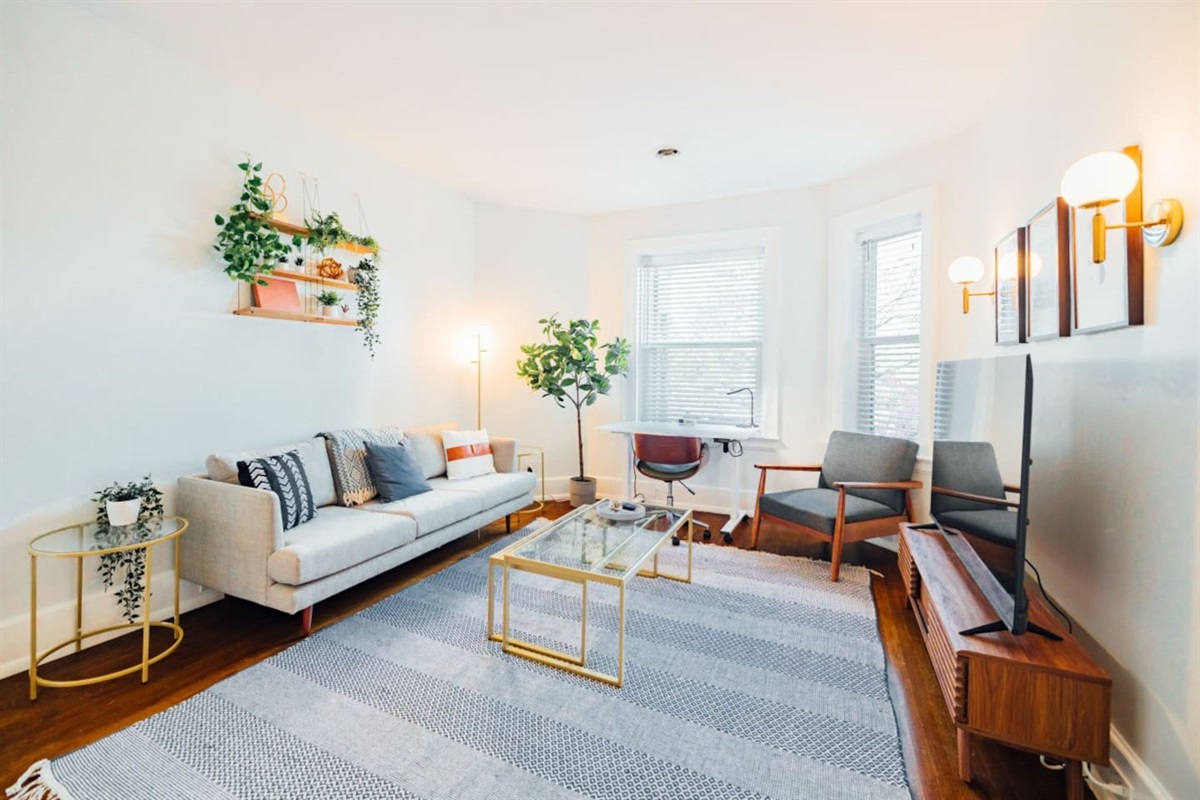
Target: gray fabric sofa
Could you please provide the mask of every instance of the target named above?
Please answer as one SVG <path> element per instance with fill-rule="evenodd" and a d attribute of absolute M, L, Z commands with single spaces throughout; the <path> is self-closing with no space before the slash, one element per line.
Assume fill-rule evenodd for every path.
<path fill-rule="evenodd" d="M 178 513 L 190 521 L 189 530 L 181 540 L 181 578 L 290 614 L 301 612 L 304 634 L 310 630 L 313 604 L 497 520 L 531 503 L 536 479 L 532 473 L 517 471 L 515 440 L 496 438 L 490 440 L 497 473 L 455 481 L 446 478 L 440 431 L 451 425 L 403 431 L 433 490 L 385 505 L 374 499 L 353 506 L 341 505 L 326 440 L 322 437 L 260 451 L 212 455 L 207 460 L 207 475 L 179 478 Z M 279 501 L 275 493 L 239 485 L 236 462 L 294 450 L 301 455 L 318 510 L 315 519 L 284 531 Z"/>

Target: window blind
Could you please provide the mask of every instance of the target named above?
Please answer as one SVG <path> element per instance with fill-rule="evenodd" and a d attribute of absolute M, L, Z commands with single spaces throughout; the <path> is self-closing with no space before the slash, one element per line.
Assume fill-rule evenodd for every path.
<path fill-rule="evenodd" d="M 918 438 L 920 374 L 920 340 L 922 235 L 919 229 L 862 241 L 862 289 L 856 372 L 855 421 L 860 432 L 914 439 Z"/>
<path fill-rule="evenodd" d="M 744 424 L 749 422 L 749 399 L 744 395 L 726 396 L 727 391 L 747 386 L 753 389 L 761 410 L 765 324 L 765 255 L 762 246 L 692 253 L 643 256 L 638 266 L 637 287 L 638 384 L 638 418 L 647 421 L 669 421 L 683 418 L 712 424 Z"/>
<path fill-rule="evenodd" d="M 934 440 L 950 440 L 953 420 L 953 411 L 955 400 L 955 384 L 956 362 L 950 361 L 938 362 L 936 371 L 935 388 L 934 423 Z"/>

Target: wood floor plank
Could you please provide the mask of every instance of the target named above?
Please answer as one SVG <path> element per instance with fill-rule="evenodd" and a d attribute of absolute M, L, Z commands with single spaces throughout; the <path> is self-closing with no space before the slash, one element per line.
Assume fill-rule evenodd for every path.
<path fill-rule="evenodd" d="M 185 640 L 177 651 L 151 670 L 151 681 L 143 686 L 136 675 L 94 686 L 71 689 L 42 688 L 35 703 L 28 700 L 28 676 L 23 672 L 0 681 L 0 787 L 8 786 L 36 759 L 63 755 L 167 708 L 286 648 L 299 639 L 300 616 L 288 616 L 244 601 L 228 598 L 184 615 Z M 872 585 L 909 779 L 917 799 L 1041 800 L 1066 796 L 1064 776 L 1041 768 L 1036 756 L 985 742 L 976 742 L 973 751 L 975 778 L 970 786 L 957 780 L 955 730 L 947 714 L 914 619 L 908 609 L 894 553 L 864 542 L 846 546 L 845 563 L 862 564 L 882 574 Z M 471 554 L 504 533 L 503 521 L 470 535 L 316 605 L 314 631 L 326 627 Z M 140 636 L 124 636 L 45 666 L 46 677 L 76 677 L 109 671 L 139 660 Z M 828 560 L 828 546 L 765 524 L 759 541 L 763 551 Z M 748 547 L 750 527 L 745 521 L 735 529 L 733 544 L 724 545 L 718 532 L 707 546 Z M 550 502 L 541 515 L 554 519 L 570 510 L 565 502 Z M 698 512 L 697 517 L 718 531 L 728 517 Z M 158 630 L 164 642 L 171 634 Z"/>

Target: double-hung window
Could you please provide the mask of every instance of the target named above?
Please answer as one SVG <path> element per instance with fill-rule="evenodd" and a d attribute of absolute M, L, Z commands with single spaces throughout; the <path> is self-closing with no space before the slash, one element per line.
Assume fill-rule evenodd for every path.
<path fill-rule="evenodd" d="M 854 347 L 855 363 L 852 419 L 859 432 L 917 440 L 920 426 L 922 277 L 922 232 L 919 217 L 914 216 L 861 232 L 858 239 L 861 252 L 861 272 L 858 321 Z"/>
<path fill-rule="evenodd" d="M 681 419 L 712 424 L 749 424 L 749 399 L 745 393 L 729 396 L 729 392 L 744 387 L 751 388 L 758 403 L 756 422 L 762 421 L 767 303 L 766 255 L 764 246 L 741 245 L 697 251 L 639 255 L 636 265 L 637 418 L 644 421 L 677 421 Z"/>

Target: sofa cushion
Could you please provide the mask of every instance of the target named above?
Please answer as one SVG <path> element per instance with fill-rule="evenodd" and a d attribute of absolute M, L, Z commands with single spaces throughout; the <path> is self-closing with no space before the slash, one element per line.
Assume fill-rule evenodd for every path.
<path fill-rule="evenodd" d="M 759 501 L 759 510 L 764 513 L 787 520 L 828 535 L 833 535 L 839 495 L 837 490 L 822 488 L 810 488 L 763 494 Z M 847 523 L 897 516 L 897 511 L 884 504 L 848 493 L 846 494 L 845 519 Z"/>
<path fill-rule="evenodd" d="M 446 474 L 449 479 L 458 480 L 471 478 L 496 472 L 494 458 L 486 429 L 467 431 L 444 431 L 442 437 L 445 450 Z"/>
<path fill-rule="evenodd" d="M 247 487 L 273 492 L 278 497 L 283 530 L 292 529 L 315 518 L 316 510 L 309 481 L 305 473 L 303 461 L 295 450 L 279 455 L 238 462 L 238 475 L 240 484 Z"/>
<path fill-rule="evenodd" d="M 366 462 L 381 503 L 388 503 L 432 490 L 422 475 L 421 468 L 409 448 L 402 443 L 398 445 L 383 445 L 365 442 Z"/>
<path fill-rule="evenodd" d="M 457 430 L 457 425 L 452 423 L 408 429 L 404 430 L 404 435 L 417 460 L 421 464 L 424 479 L 445 475 L 446 471 L 446 463 L 442 433 L 446 430 Z"/>
<path fill-rule="evenodd" d="M 319 437 L 285 446 L 267 448 L 262 450 L 208 455 L 206 462 L 208 477 L 212 480 L 234 484 L 239 483 L 237 462 L 251 460 L 296 451 L 304 463 L 304 469 L 312 491 L 314 504 L 318 507 L 336 503 L 336 496 L 333 477 L 324 438 Z"/>
<path fill-rule="evenodd" d="M 374 512 L 383 515 L 397 515 L 412 518 L 417 523 L 417 537 L 426 535 L 483 511 L 484 505 L 481 495 L 469 492 L 455 492 L 434 490 L 390 503 L 371 502 L 360 507 L 365 511 Z"/>
<path fill-rule="evenodd" d="M 485 508 L 490 508 L 517 498 L 534 490 L 538 478 L 533 472 L 515 472 L 513 473 L 497 473 L 466 479 L 433 478 L 428 482 L 431 487 L 438 490 L 473 493 L 480 496 Z"/>
<path fill-rule="evenodd" d="M 284 533 L 284 547 L 269 555 L 267 565 L 268 576 L 276 582 L 296 586 L 336 573 L 413 541 L 417 535 L 417 527 L 413 520 L 399 515 L 369 514 L 359 510 L 335 506 L 323 507 L 312 521 Z"/>

